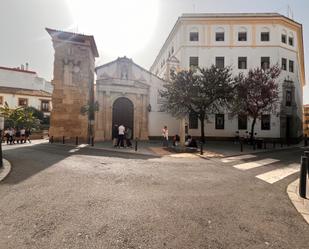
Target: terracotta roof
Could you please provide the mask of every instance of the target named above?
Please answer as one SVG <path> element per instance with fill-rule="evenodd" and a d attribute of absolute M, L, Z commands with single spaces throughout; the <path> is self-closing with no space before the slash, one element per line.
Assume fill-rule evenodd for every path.
<path fill-rule="evenodd" d="M 90 35 L 86 35 L 77 33 L 64 31 L 47 28 L 46 27 L 46 31 L 50 34 L 52 38 L 56 38 L 60 40 L 66 40 L 83 43 L 85 39 L 90 41 L 91 47 L 92 52 L 95 57 L 99 57 L 98 51 L 96 45 L 94 38 L 94 36 Z"/>
<path fill-rule="evenodd" d="M 24 70 L 17 68 L 12 68 L 0 66 L 0 69 L 5 70 L 13 71 L 25 73 L 36 74 L 36 72 L 34 71 Z"/>
<path fill-rule="evenodd" d="M 35 90 L 19 88 L 10 87 L 0 86 L 0 94 L 3 93 L 11 94 L 24 95 L 34 96 L 43 97 L 47 97 L 51 98 L 52 94 L 42 90 Z"/>

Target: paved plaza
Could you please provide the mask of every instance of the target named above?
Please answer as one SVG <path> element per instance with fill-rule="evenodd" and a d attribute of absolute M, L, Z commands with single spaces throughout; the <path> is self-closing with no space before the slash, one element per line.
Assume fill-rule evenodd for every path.
<path fill-rule="evenodd" d="M 23 248 L 192 248 L 209 248 L 213 249 L 226 248 L 287 248 L 308 249 L 308 240 L 309 225 L 295 209 L 286 192 L 287 186 L 298 178 L 297 165 L 303 150 L 299 148 L 290 149 L 288 154 L 284 151 L 269 152 L 221 158 L 201 158 L 197 156 L 186 157 L 170 155 L 160 156 L 118 152 L 56 144 L 40 143 L 23 145 L 4 146 L 4 155 L 12 163 L 12 171 L 0 184 L 0 248 L 12 249 Z"/>

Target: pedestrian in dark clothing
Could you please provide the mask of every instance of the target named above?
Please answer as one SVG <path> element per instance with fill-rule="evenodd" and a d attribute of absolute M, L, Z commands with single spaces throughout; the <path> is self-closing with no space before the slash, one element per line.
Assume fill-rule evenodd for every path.
<path fill-rule="evenodd" d="M 119 125 L 115 124 L 112 130 L 112 134 L 113 146 L 115 147 L 117 146 L 118 138 L 118 126 Z"/>
<path fill-rule="evenodd" d="M 28 140 L 29 143 L 31 143 L 30 137 L 31 133 L 30 129 L 26 129 L 25 134 L 25 142 Z"/>
<path fill-rule="evenodd" d="M 130 128 L 126 128 L 125 133 L 126 146 L 128 147 L 132 147 L 131 139 L 132 137 L 132 130 Z"/>

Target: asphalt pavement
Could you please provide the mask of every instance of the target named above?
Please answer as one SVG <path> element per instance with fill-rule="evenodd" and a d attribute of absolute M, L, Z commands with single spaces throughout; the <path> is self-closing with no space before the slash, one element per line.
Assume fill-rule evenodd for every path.
<path fill-rule="evenodd" d="M 248 248 L 253 249 L 266 248 L 309 249 L 309 226 L 295 209 L 286 194 L 286 185 L 298 178 L 298 173 L 290 174 L 283 178 L 271 183 L 265 178 L 257 178 L 261 174 L 280 169 L 299 162 L 302 149 L 258 154 L 246 159 L 207 159 L 196 157 L 175 157 L 167 156 L 161 157 L 112 152 L 80 147 L 51 144 L 8 145 L 4 150 L 4 155 L 12 164 L 12 171 L 0 184 L 0 249 L 61 248 L 171 248 L 180 249 L 184 248 L 237 249 Z"/>

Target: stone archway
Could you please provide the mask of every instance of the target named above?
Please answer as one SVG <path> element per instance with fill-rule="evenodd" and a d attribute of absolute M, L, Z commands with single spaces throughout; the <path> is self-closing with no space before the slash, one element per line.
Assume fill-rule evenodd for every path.
<path fill-rule="evenodd" d="M 127 128 L 131 128 L 132 134 L 131 139 L 133 138 L 134 124 L 134 106 L 132 102 L 132 101 L 127 98 L 123 97 L 120 97 L 114 101 L 112 109 L 112 126 L 113 128 L 115 124 L 119 125 L 123 125 Z"/>

